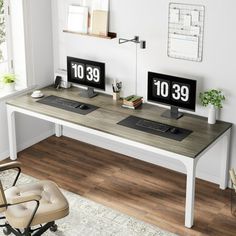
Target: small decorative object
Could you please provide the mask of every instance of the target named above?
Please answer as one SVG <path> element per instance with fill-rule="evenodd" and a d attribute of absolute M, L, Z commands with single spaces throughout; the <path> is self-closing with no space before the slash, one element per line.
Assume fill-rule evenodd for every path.
<path fill-rule="evenodd" d="M 11 92 L 15 90 L 15 82 L 16 78 L 15 74 L 9 73 L 7 74 L 2 75 L 2 82 L 4 85 L 4 90 L 7 92 Z"/>
<path fill-rule="evenodd" d="M 112 83 L 113 93 L 113 100 L 118 101 L 120 98 L 120 93 L 122 86 L 122 82 L 117 82 L 113 84 Z"/>
<path fill-rule="evenodd" d="M 212 89 L 213 90 L 206 91 L 202 93 L 201 92 L 199 96 L 201 101 L 201 102 L 203 106 L 207 106 L 209 103 L 210 105 L 208 120 L 208 123 L 211 124 L 215 124 L 216 120 L 216 108 L 220 109 L 220 108 L 224 107 L 222 105 L 222 101 L 226 100 L 225 99 L 225 97 L 220 90 Z"/>

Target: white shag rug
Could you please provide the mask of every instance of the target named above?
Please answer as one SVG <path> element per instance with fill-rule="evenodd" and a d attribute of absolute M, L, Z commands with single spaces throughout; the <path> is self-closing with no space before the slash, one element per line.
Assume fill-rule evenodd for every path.
<path fill-rule="evenodd" d="M 68 216 L 60 220 L 56 221 L 58 228 L 57 232 L 52 232 L 49 230 L 42 235 L 49 236 L 175 236 L 175 234 L 162 230 L 157 227 L 141 221 L 117 211 L 110 208 L 94 202 L 78 195 L 65 190 L 61 189 L 63 193 L 67 199 L 70 205 L 70 212 Z M 6 171 L 1 173 L 0 174 L 0 178 L 5 188 L 10 187 L 15 177 L 15 171 Z M 38 181 L 29 175 L 21 174 L 17 184 L 21 184 Z M 0 231 L 0 235 L 4 235 L 2 231 Z"/>

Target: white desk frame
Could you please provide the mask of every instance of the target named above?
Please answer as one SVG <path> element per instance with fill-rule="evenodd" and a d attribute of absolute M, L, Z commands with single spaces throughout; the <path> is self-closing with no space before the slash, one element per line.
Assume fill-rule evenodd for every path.
<path fill-rule="evenodd" d="M 230 151 L 230 145 L 231 127 L 220 136 L 210 145 L 202 152 L 195 158 L 191 158 L 187 156 L 181 155 L 158 148 L 127 139 L 123 138 L 90 128 L 85 127 L 80 125 L 63 120 L 57 118 L 31 111 L 8 104 L 7 109 L 8 124 L 9 140 L 10 156 L 11 160 L 16 160 L 17 158 L 16 132 L 15 125 L 15 113 L 17 112 L 34 117 L 51 122 L 55 124 L 55 135 L 59 138 L 62 134 L 62 126 L 66 126 L 80 131 L 86 132 L 92 135 L 109 139 L 116 142 L 122 143 L 122 144 L 141 149 L 148 153 L 152 152 L 158 155 L 166 156 L 172 159 L 178 160 L 184 164 L 186 168 L 187 181 L 186 184 L 186 193 L 185 216 L 185 226 L 190 229 L 193 225 L 194 217 L 195 186 L 195 182 L 196 170 L 197 163 L 201 156 L 202 156 L 217 143 L 221 140 L 223 140 L 224 144 L 223 156 L 221 160 L 221 166 L 220 181 L 219 185 L 221 189 L 226 189 L 228 185 L 228 167 Z M 147 161 L 144 158 L 143 161 Z"/>

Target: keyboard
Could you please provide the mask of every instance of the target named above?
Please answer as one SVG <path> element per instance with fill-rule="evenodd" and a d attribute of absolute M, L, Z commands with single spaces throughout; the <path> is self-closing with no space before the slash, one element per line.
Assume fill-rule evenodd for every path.
<path fill-rule="evenodd" d="M 147 120 L 140 120 L 135 124 L 138 126 L 149 129 L 161 132 L 167 132 L 170 128 L 170 126 L 156 122 Z"/>
<path fill-rule="evenodd" d="M 52 101 L 54 102 L 52 103 L 57 104 L 65 107 L 72 108 L 76 108 L 81 104 L 75 101 L 71 101 L 66 99 L 60 98 L 58 98 Z"/>

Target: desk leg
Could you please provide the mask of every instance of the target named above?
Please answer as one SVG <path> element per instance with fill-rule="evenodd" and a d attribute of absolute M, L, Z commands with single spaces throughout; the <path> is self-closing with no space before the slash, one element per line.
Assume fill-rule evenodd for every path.
<path fill-rule="evenodd" d="M 62 135 L 62 125 L 56 124 L 55 125 L 55 133 L 56 137 L 61 137 Z"/>
<path fill-rule="evenodd" d="M 193 159 L 191 159 L 188 164 L 186 164 L 187 173 L 186 192 L 186 196 L 185 215 L 185 225 L 186 227 L 190 228 L 193 226 L 194 214 L 194 210 L 195 192 L 195 184 L 196 166 L 196 161 Z"/>
<path fill-rule="evenodd" d="M 223 145 L 222 156 L 223 154 L 221 161 L 220 179 L 220 184 L 219 182 L 220 188 L 221 189 L 225 190 L 228 186 L 229 167 L 229 163 L 230 149 L 230 143 L 231 129 L 229 129 L 226 133 L 222 140 L 223 141 Z"/>
<path fill-rule="evenodd" d="M 9 144 L 10 158 L 11 160 L 15 160 L 17 159 L 17 155 L 16 138 L 15 121 L 15 112 L 10 109 L 12 108 L 7 107 L 7 112 L 8 128 Z"/>

